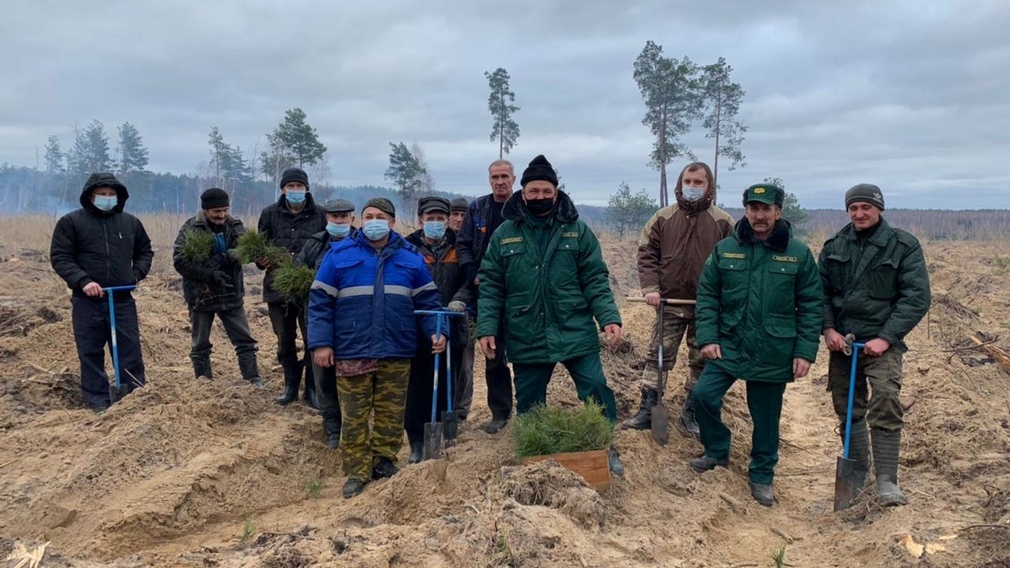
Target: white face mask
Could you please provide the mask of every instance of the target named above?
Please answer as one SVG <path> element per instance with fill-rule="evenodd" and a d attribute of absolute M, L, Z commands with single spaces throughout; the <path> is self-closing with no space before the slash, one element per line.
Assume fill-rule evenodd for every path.
<path fill-rule="evenodd" d="M 682 195 L 687 201 L 694 202 L 701 200 L 704 197 L 706 190 L 701 188 L 687 187 L 682 187 Z"/>

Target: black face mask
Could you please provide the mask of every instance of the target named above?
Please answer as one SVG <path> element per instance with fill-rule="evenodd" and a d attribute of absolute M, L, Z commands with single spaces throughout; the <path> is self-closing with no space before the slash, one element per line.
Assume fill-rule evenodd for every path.
<path fill-rule="evenodd" d="M 528 211 L 535 216 L 543 216 L 549 214 L 554 207 L 556 201 L 552 198 L 545 198 L 541 199 L 527 199 L 526 204 Z"/>

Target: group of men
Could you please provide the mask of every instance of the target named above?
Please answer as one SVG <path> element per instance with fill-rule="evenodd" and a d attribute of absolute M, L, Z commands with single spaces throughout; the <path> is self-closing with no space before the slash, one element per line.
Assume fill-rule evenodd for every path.
<path fill-rule="evenodd" d="M 370 481 L 394 475 L 405 430 L 412 463 L 422 459 L 423 425 L 429 420 L 435 376 L 443 393 L 451 367 L 455 415 L 465 421 L 472 405 L 474 344 L 485 356 L 489 435 L 505 429 L 514 409 L 521 414 L 546 401 L 547 385 L 558 362 L 570 372 L 580 400 L 597 402 L 613 425 L 618 411 L 600 361 L 600 332 L 611 346 L 621 342 L 621 322 L 598 241 L 559 184 L 554 168 L 542 154 L 530 162 L 515 193 L 513 164 L 499 159 L 489 165 L 491 193 L 472 202 L 426 195 L 417 202 L 418 229 L 405 238 L 395 231 L 396 211 L 389 199 L 373 198 L 363 205 L 356 228 L 355 205 L 341 198 L 317 206 L 305 172 L 294 167 L 281 175 L 279 200 L 262 211 L 258 232 L 316 274 L 307 298 L 290 298 L 271 287 L 281 262 L 274 256 L 254 260 L 265 273 L 263 290 L 286 383 L 278 405 L 296 401 L 303 381 L 305 402 L 320 411 L 327 446 L 341 449 L 347 499 L 361 493 Z M 676 184 L 677 204 L 658 210 L 642 231 L 638 260 L 641 289 L 648 304 L 664 311 L 663 326 L 654 328 L 637 413 L 623 425 L 644 430 L 661 395 L 658 377 L 672 369 L 680 342 L 686 336 L 690 361 L 680 418 L 685 431 L 700 438 L 705 454 L 689 463 L 698 473 L 729 464 L 730 433 L 721 420 L 722 398 L 735 381 L 744 379 L 754 427 L 749 474 L 752 495 L 761 505 L 773 505 L 772 481 L 778 457 L 780 415 L 785 385 L 808 374 L 822 334 L 831 353 L 829 387 L 844 431 L 848 383 L 847 341 L 864 342 L 851 429 L 851 457 L 866 474 L 872 453 L 879 498 L 886 504 L 905 503 L 896 478 L 903 410 L 898 399 L 904 338 L 925 314 L 931 300 L 922 249 L 912 236 L 885 223 L 883 195 L 875 185 L 860 184 L 847 191 L 844 202 L 852 222 L 825 243 L 818 263 L 782 217 L 783 190 L 771 184 L 753 185 L 743 193 L 744 218 L 736 222 L 716 205 L 713 175 L 707 164 L 696 162 L 684 168 Z M 81 191 L 81 208 L 61 218 L 53 232 L 51 264 L 72 290 L 74 332 L 81 364 L 81 389 L 90 407 L 100 413 L 111 404 L 103 352 L 110 338 L 104 287 L 135 284 L 146 276 L 154 253 L 141 221 L 123 211 L 129 192 L 112 174 L 92 174 Z M 244 225 L 230 214 L 228 193 L 213 187 L 201 195 L 200 211 L 179 230 L 173 258 L 191 315 L 193 375 L 212 379 L 210 329 L 216 313 L 235 349 L 242 377 L 256 387 L 263 385 L 243 303 L 243 266 L 237 247 Z M 121 368 L 129 391 L 145 383 L 135 305 L 129 292 L 115 295 Z M 211 234 L 211 254 L 194 258 L 185 241 L 195 232 Z M 624 470 L 615 448 L 610 449 L 610 468 L 620 476 Z M 443 311 L 476 315 L 475 337 L 468 318 L 433 315 Z M 660 341 L 669 357 L 656 362 Z M 305 349 L 299 356 L 296 340 L 300 332 Z M 448 404 L 436 400 L 439 417 Z"/>
<path fill-rule="evenodd" d="M 625 428 L 646 429 L 660 396 L 657 354 L 661 340 L 667 357 L 663 361 L 663 376 L 673 367 L 681 340 L 686 336 L 689 361 L 680 421 L 685 431 L 699 437 L 705 454 L 689 463 L 699 473 L 729 464 L 730 432 L 721 419 L 722 397 L 737 380 L 745 380 L 748 407 L 753 424 L 749 481 L 752 496 L 759 504 L 772 507 L 774 468 L 778 461 L 779 427 L 785 384 L 806 376 L 816 356 L 821 334 L 830 352 L 829 387 L 844 441 L 851 359 L 845 353 L 854 341 L 866 344 L 859 357 L 851 425 L 850 457 L 857 465 L 858 477 L 864 481 L 873 462 L 878 500 L 886 506 L 906 503 L 896 481 L 904 409 L 899 400 L 902 358 L 907 349 L 903 339 L 927 313 L 931 300 L 929 280 L 921 246 L 911 234 L 889 226 L 881 215 L 885 208 L 882 191 L 873 184 L 858 184 L 845 193 L 845 206 L 851 222 L 825 243 L 817 263 L 808 247 L 792 236 L 791 224 L 781 216 L 785 192 L 773 184 L 754 184 L 743 193 L 744 217 L 733 225 L 729 216 L 713 204 L 715 188 L 712 172 L 705 163 L 688 164 L 677 179 L 676 204 L 659 210 L 648 222 L 641 235 L 638 262 L 641 288 L 647 303 L 663 311 L 663 329 L 654 328 L 637 415 L 624 422 Z"/>

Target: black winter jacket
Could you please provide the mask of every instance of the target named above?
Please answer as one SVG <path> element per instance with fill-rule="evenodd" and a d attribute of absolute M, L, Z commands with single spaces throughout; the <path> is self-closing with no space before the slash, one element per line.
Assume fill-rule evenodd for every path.
<path fill-rule="evenodd" d="M 488 225 L 491 219 L 491 204 L 493 200 L 493 194 L 488 194 L 473 201 L 466 211 L 457 241 L 460 266 L 471 282 L 476 276 L 487 249 L 487 245 L 491 236 Z"/>
<path fill-rule="evenodd" d="M 308 192 L 304 206 L 296 215 L 288 208 L 285 196 L 281 195 L 277 202 L 268 206 L 261 212 L 258 223 L 258 231 L 267 237 L 274 245 L 284 248 L 297 257 L 303 246 L 317 233 L 326 229 L 325 212 L 315 204 L 312 194 Z M 273 269 L 267 269 L 263 285 L 263 299 L 268 303 L 282 303 L 286 301 L 284 297 L 272 289 Z"/>
<path fill-rule="evenodd" d="M 85 297 L 83 289 L 88 283 L 95 282 L 104 287 L 136 284 L 145 278 L 150 270 L 153 257 L 151 242 L 140 220 L 123 211 L 130 192 L 112 173 L 92 173 L 84 185 L 80 197 L 81 208 L 64 215 L 57 223 L 52 236 L 50 254 L 51 265 L 76 296 Z M 100 211 L 91 201 L 91 190 L 103 186 L 115 188 L 118 204 L 109 212 Z M 124 293 L 115 297 L 127 297 Z"/>
<path fill-rule="evenodd" d="M 296 258 L 296 263 L 310 267 L 314 270 L 318 270 L 330 249 L 332 243 L 341 241 L 347 238 L 353 238 L 357 230 L 352 228 L 347 237 L 335 240 L 331 236 L 328 231 L 324 230 L 318 233 L 314 234 L 310 240 L 306 241 L 300 252 Z"/>
<path fill-rule="evenodd" d="M 175 241 L 173 249 L 173 263 L 176 270 L 182 277 L 183 294 L 186 302 L 192 310 L 205 312 L 230 310 L 243 305 L 244 289 L 243 267 L 229 252 L 235 248 L 239 237 L 245 230 L 240 220 L 230 216 L 226 219 L 223 233 L 227 252 L 214 254 L 207 260 L 199 263 L 185 258 L 181 251 L 190 230 L 214 233 L 201 210 L 197 215 L 187 220 L 181 228 Z M 219 270 L 226 274 L 226 286 L 215 284 L 212 273 Z"/>
<path fill-rule="evenodd" d="M 406 241 L 415 246 L 423 258 L 426 266 L 439 292 L 439 302 L 445 308 L 452 301 L 460 301 L 470 306 L 475 304 L 474 287 L 459 261 L 456 234 L 450 229 L 446 230 L 444 241 L 434 246 L 427 243 L 423 235 L 423 230 L 420 229 L 405 237 Z M 453 342 L 453 349 L 462 349 L 469 338 L 469 317 L 452 317 L 451 335 Z M 419 326 L 419 351 L 424 351 L 430 354 L 431 343 L 427 336 Z"/>

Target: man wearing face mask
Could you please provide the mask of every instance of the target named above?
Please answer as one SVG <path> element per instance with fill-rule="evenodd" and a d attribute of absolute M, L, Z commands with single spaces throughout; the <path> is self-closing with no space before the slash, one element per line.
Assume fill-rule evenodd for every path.
<path fill-rule="evenodd" d="M 515 371 L 516 409 L 521 414 L 546 401 L 547 386 L 557 362 L 563 364 L 574 380 L 579 398 L 585 402 L 593 400 L 602 406 L 609 421 L 616 424 L 617 412 L 614 394 L 607 384 L 601 363 L 599 329 L 603 331 L 608 344 L 615 345 L 621 341 L 621 320 L 609 283 L 609 274 L 597 238 L 579 216 L 574 204 L 566 193 L 557 190 L 557 174 L 546 158 L 541 154 L 530 162 L 521 179 L 522 191 L 510 198 L 502 212 L 506 220 L 492 236 L 480 269 L 477 332 L 481 349 L 488 359 L 498 356 L 498 328 L 504 323 L 505 348 Z M 610 449 L 610 468 L 617 476 L 624 473 L 615 448 Z"/>
<path fill-rule="evenodd" d="M 473 397 L 473 372 L 475 348 L 475 342 L 471 332 L 471 327 L 468 322 L 466 329 L 467 337 L 461 358 L 461 362 L 458 373 L 460 387 L 459 392 L 459 405 L 457 410 L 458 420 L 466 420 L 469 414 Z M 449 221 L 449 228 L 455 232 L 458 240 L 461 231 L 466 213 L 470 205 L 470 201 L 462 196 L 452 199 Z M 467 320 L 472 321 L 469 314 Z"/>
<path fill-rule="evenodd" d="M 243 269 L 234 252 L 239 237 L 245 230 L 241 221 L 230 215 L 230 199 L 228 193 L 219 188 L 210 188 L 201 194 L 201 210 L 181 227 L 173 248 L 173 265 L 182 278 L 183 295 L 189 309 L 192 332 L 191 360 L 196 378 L 212 379 L 210 333 L 215 314 L 220 320 L 235 350 L 242 378 L 257 387 L 262 387 L 257 361 L 257 343 L 251 335 L 244 307 L 244 290 Z M 213 238 L 213 248 L 209 257 L 204 260 L 198 260 L 187 256 L 183 251 L 188 238 L 193 233 L 209 233 Z"/>
<path fill-rule="evenodd" d="M 105 370 L 105 350 L 111 339 L 109 306 L 102 288 L 138 284 L 150 271 L 153 255 L 151 242 L 140 220 L 123 211 L 129 195 L 127 188 L 111 173 L 92 173 L 85 183 L 80 196 L 81 208 L 65 215 L 57 222 L 52 236 L 50 253 L 51 265 L 72 291 L 72 317 L 74 336 L 81 367 L 81 389 L 87 404 L 96 413 L 105 411 L 110 405 L 109 378 Z M 136 305 L 130 292 L 121 291 L 114 294 L 114 307 L 117 326 L 117 341 L 122 382 L 128 392 L 145 384 L 145 371 L 141 349 Z"/>
<path fill-rule="evenodd" d="M 399 471 L 395 464 L 403 437 L 404 415 L 411 364 L 417 348 L 416 320 L 420 319 L 424 335 L 430 338 L 432 353 L 445 351 L 445 336 L 436 336 L 435 316 L 415 317 L 414 310 L 440 310 L 438 290 L 417 249 L 392 230 L 395 223 L 395 208 L 387 198 L 372 198 L 362 208 L 363 228 L 352 236 L 333 246 L 316 275 L 310 291 L 309 308 L 309 348 L 312 352 L 314 362 L 322 367 L 335 367 L 342 418 L 340 447 L 343 470 L 348 477 L 342 490 L 345 499 L 360 494 L 370 481 L 394 476 Z"/>
<path fill-rule="evenodd" d="M 641 430 L 651 428 L 651 413 L 659 398 L 658 371 L 658 350 L 660 338 L 664 343 L 663 378 L 674 367 L 681 340 L 686 337 L 688 347 L 689 371 L 684 384 L 684 399 L 680 420 L 685 431 L 696 437 L 699 432 L 691 393 L 705 365 L 695 340 L 697 331 L 694 306 L 661 304 L 661 299 L 694 300 L 699 279 L 706 259 L 716 243 L 732 234 L 733 218 L 714 204 L 715 190 L 712 171 L 706 163 L 694 162 L 687 165 L 680 174 L 675 188 L 676 204 L 660 209 L 643 228 L 639 242 L 638 265 L 641 290 L 648 304 L 664 310 L 663 329 L 658 330 L 658 317 L 654 326 L 642 377 L 641 400 L 637 414 L 623 423 L 624 427 Z"/>
<path fill-rule="evenodd" d="M 326 229 L 327 222 L 324 211 L 316 205 L 311 194 L 307 174 L 299 168 L 292 168 L 283 172 L 280 181 L 281 194 L 277 202 L 264 208 L 259 218 L 258 230 L 275 245 L 285 249 L 295 256 L 314 235 Z M 275 267 L 266 259 L 258 259 L 255 264 L 266 271 L 263 283 L 263 293 L 273 330 L 278 340 L 277 357 L 284 370 L 285 386 L 283 394 L 274 401 L 278 404 L 287 405 L 297 399 L 299 387 L 303 374 L 305 378 L 304 398 L 307 404 L 314 408 L 318 407 L 308 351 L 300 358 L 296 343 L 297 335 L 300 330 L 304 341 L 306 337 L 306 324 L 302 302 L 289 301 L 272 288 Z"/>
<path fill-rule="evenodd" d="M 322 205 L 327 223 L 326 229 L 315 234 L 304 246 L 296 259 L 297 263 L 318 271 L 333 245 L 353 235 L 354 230 L 353 226 L 355 206 L 350 201 L 343 199 L 336 199 Z M 339 447 L 341 428 L 341 416 L 336 388 L 336 379 L 333 367 L 321 367 L 312 361 L 312 368 L 315 386 L 316 400 L 323 421 L 325 444 L 334 450 Z M 307 322 L 308 302 L 305 306 Z"/>
<path fill-rule="evenodd" d="M 451 207 L 447 199 L 440 197 L 422 197 L 418 202 L 418 215 L 421 228 L 405 238 L 407 242 L 417 247 L 438 290 L 440 304 L 455 312 L 464 312 L 467 304 L 473 303 L 472 287 L 458 262 L 455 231 L 446 227 Z M 434 365 L 431 344 L 419 328 L 417 351 L 411 367 L 404 427 L 411 450 L 409 463 L 417 463 L 422 460 L 424 424 L 430 420 L 430 416 Z M 461 364 L 463 349 L 469 338 L 469 326 L 465 318 L 456 317 L 450 323 L 452 347 L 451 351 L 453 376 L 452 390 L 454 398 L 454 411 L 457 410 L 460 391 L 459 371 Z M 448 357 L 440 357 L 438 413 L 439 420 L 446 407 Z"/>

